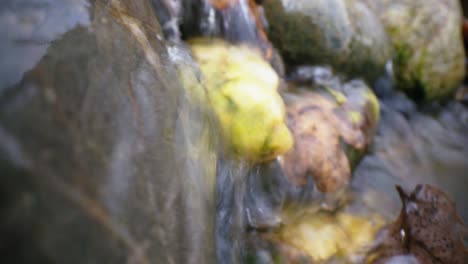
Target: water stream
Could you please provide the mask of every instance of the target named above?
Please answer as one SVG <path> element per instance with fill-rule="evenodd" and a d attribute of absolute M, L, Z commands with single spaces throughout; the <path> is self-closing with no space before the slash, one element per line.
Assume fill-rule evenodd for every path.
<path fill-rule="evenodd" d="M 393 190 L 394 184 L 400 184 L 408 189 L 412 189 L 417 183 L 429 183 L 440 187 L 452 196 L 455 201 L 464 220 L 468 222 L 468 207 L 465 202 L 468 185 L 467 171 L 468 167 L 468 108 L 460 102 L 452 102 L 422 106 L 418 106 L 404 95 L 402 93 L 391 90 L 391 82 L 382 82 L 376 87 L 381 96 L 382 116 L 372 149 L 357 168 L 354 177 L 353 185 L 360 190 L 367 189 L 372 190 L 376 208 L 382 213 L 386 211 L 395 212 L 400 205 L 398 196 Z M 386 193 L 384 198 L 378 193 Z"/>

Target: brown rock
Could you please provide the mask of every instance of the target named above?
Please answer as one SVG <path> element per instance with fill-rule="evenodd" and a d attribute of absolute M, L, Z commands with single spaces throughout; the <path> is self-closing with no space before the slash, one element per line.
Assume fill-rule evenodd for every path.
<path fill-rule="evenodd" d="M 301 185 L 307 183 L 307 174 L 312 174 L 318 187 L 322 191 L 335 191 L 348 183 L 350 176 L 350 168 L 349 163 L 344 152 L 340 146 L 340 137 L 337 124 L 333 114 L 334 104 L 322 96 L 315 94 L 308 94 L 307 99 L 288 108 L 287 112 L 288 126 L 291 130 L 295 141 L 292 151 L 283 156 L 284 171 L 292 182 Z"/>
<path fill-rule="evenodd" d="M 379 118 L 379 107 L 378 102 L 371 90 L 362 81 L 352 81 L 343 85 L 336 83 L 335 87 L 327 84 L 312 91 L 300 91 L 300 97 L 287 107 L 287 124 L 293 134 L 294 140 L 293 149 L 280 158 L 283 169 L 289 180 L 296 185 L 306 185 L 308 175 L 312 176 L 319 190 L 323 192 L 335 192 L 346 186 L 349 182 L 353 166 L 358 162 L 370 144 Z"/>

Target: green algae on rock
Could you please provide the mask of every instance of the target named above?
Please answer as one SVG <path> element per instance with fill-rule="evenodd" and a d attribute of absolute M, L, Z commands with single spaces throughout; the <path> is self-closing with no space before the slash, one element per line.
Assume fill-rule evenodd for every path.
<path fill-rule="evenodd" d="M 355 76 L 361 76 L 372 81 L 384 72 L 386 62 L 391 58 L 391 46 L 384 29 L 379 20 L 366 6 L 359 2 L 348 0 L 298 0 L 294 1 L 284 0 L 271 0 L 264 3 L 265 13 L 269 22 L 269 36 L 271 40 L 280 50 L 287 61 L 294 64 L 330 64 L 339 71 Z"/>
<path fill-rule="evenodd" d="M 323 263 L 362 263 L 374 239 L 377 232 L 384 224 L 384 219 L 374 214 L 358 214 L 347 212 L 304 212 L 296 213 L 284 212 L 283 217 L 288 220 L 279 228 L 265 232 L 250 232 L 246 246 L 246 263 L 304 264 Z"/>
<path fill-rule="evenodd" d="M 342 263 L 359 263 L 361 262 L 351 260 L 363 259 L 366 251 L 366 247 L 370 246 L 377 232 L 382 226 L 384 222 L 380 216 L 376 215 L 368 215 L 364 216 L 351 214 L 346 212 L 331 213 L 319 212 L 321 213 L 306 214 L 285 224 L 278 232 L 277 239 L 283 243 L 305 253 L 314 263 L 323 261 L 327 261 L 333 258 Z"/>
<path fill-rule="evenodd" d="M 464 77 L 464 69 L 465 53 L 461 33 L 462 13 L 459 1 L 455 0 L 440 1 L 436 0 L 363 0 L 380 18 L 386 29 L 392 41 L 395 52 L 393 63 L 394 76 L 397 81 L 397 86 L 415 99 L 422 100 L 429 100 L 446 97 L 451 94 Z"/>
<path fill-rule="evenodd" d="M 190 45 L 195 59 L 199 64 L 202 74 L 202 88 L 206 90 L 207 96 L 207 103 L 214 113 L 220 125 L 226 149 L 231 153 L 253 162 L 263 161 L 272 159 L 290 149 L 292 145 L 292 137 L 284 121 L 285 117 L 284 104 L 277 90 L 279 82 L 278 76 L 268 63 L 263 58 L 260 52 L 246 46 L 234 46 L 219 40 L 214 41 L 206 40 L 193 40 Z"/>
<path fill-rule="evenodd" d="M 285 95 L 289 101 L 287 109 L 287 123 L 293 134 L 294 140 L 294 146 L 292 150 L 281 156 L 281 162 L 286 176 L 293 182 L 299 185 L 305 185 L 309 174 L 313 177 L 318 189 L 323 192 L 336 192 L 349 184 L 352 169 L 358 162 L 369 146 L 375 132 L 379 118 L 379 105 L 376 97 L 363 81 L 354 80 L 342 85 L 337 79 L 333 79 L 328 83 L 316 84 L 313 90 L 299 90 L 296 95 L 290 94 Z"/>

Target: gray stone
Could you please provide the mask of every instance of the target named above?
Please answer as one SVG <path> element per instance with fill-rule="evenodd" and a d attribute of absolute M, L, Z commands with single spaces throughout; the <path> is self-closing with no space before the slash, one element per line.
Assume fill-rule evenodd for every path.
<path fill-rule="evenodd" d="M 196 147 L 207 123 L 184 102 L 183 91 L 165 48 L 160 27 L 147 0 L 93 1 L 92 5 L 83 0 L 23 1 L 6 0 L 0 4 L 0 22 L 1 39 L 0 84 L 0 156 L 1 192 L 0 249 L 3 263 L 211 263 L 215 261 L 214 220 L 214 172 L 207 164 L 208 150 Z"/>
<path fill-rule="evenodd" d="M 271 40 L 283 54 L 287 62 L 295 64 L 329 64 L 339 71 L 346 73 L 352 76 L 362 76 L 373 80 L 384 72 L 385 64 L 390 58 L 391 53 L 390 44 L 381 23 L 366 6 L 359 2 L 348 0 L 271 0 L 264 3 L 265 13 L 269 22 L 269 36 Z"/>

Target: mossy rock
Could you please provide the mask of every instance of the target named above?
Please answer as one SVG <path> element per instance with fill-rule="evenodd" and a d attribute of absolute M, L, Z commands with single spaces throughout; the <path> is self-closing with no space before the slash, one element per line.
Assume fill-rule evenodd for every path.
<path fill-rule="evenodd" d="M 279 79 L 275 71 L 263 58 L 260 52 L 247 46 L 238 45 L 238 46 L 231 45 L 219 40 L 199 40 L 191 40 L 191 51 L 201 70 L 201 83 L 194 86 L 186 85 L 202 103 L 207 105 L 214 114 L 219 124 L 226 152 L 254 163 L 273 159 L 291 148 L 292 144 L 292 137 L 285 123 L 285 113 L 284 104 L 278 92 Z M 205 100 L 201 92 L 206 94 Z"/>
<path fill-rule="evenodd" d="M 461 33 L 461 28 L 462 11 L 458 0 L 439 1 L 435 0 L 362 0 L 379 16 L 387 31 L 392 41 L 395 52 L 393 63 L 394 76 L 397 82 L 397 86 L 415 99 L 426 101 L 445 97 L 451 94 L 464 77 L 465 53 Z"/>
<path fill-rule="evenodd" d="M 391 53 L 390 43 L 380 22 L 366 6 L 359 2 L 342 0 L 298 0 L 294 1 L 282 0 L 271 0 L 264 3 L 265 13 L 269 22 L 269 36 L 271 40 L 280 50 L 287 61 L 293 64 L 329 64 L 338 70 L 351 76 L 360 76 L 373 80 L 384 72 L 386 62 L 390 59 Z"/>
<path fill-rule="evenodd" d="M 380 216 L 376 215 L 354 215 L 346 212 L 330 213 L 320 212 L 312 214 L 305 214 L 297 218 L 289 219 L 278 232 L 277 239 L 301 252 L 305 252 L 314 262 L 322 263 L 326 261 L 336 260 L 339 263 L 354 263 L 351 259 L 359 259 L 364 257 L 368 248 L 372 243 L 378 230 L 383 226 L 384 222 Z"/>

